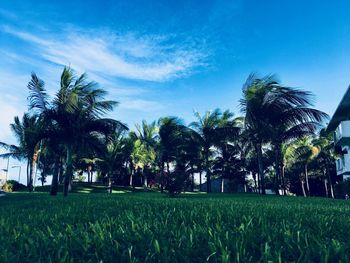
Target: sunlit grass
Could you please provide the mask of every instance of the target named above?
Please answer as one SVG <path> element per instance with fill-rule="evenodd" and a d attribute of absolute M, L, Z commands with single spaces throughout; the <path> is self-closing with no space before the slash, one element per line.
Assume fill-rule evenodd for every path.
<path fill-rule="evenodd" d="M 131 189 L 115 189 L 113 194 L 108 194 L 103 187 L 97 187 L 105 192 L 87 194 L 92 188 L 83 188 L 79 190 L 86 193 L 72 193 L 65 199 L 60 192 L 58 197 L 49 197 L 47 193 L 27 194 L 10 194 L 0 199 L 0 262 L 186 262 L 279 262 L 350 262 L 350 244 L 348 234 L 350 230 L 350 203 L 343 200 L 330 200 L 319 198 L 310 198 L 263 196 L 251 194 L 218 194 L 186 193 L 177 198 L 170 198 L 158 192 L 131 192 Z"/>

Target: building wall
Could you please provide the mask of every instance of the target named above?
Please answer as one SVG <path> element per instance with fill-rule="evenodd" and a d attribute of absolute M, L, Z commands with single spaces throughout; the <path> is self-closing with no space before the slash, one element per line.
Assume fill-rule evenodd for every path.
<path fill-rule="evenodd" d="M 244 192 L 244 188 L 243 185 L 238 185 L 234 182 L 227 179 L 224 179 L 224 191 L 225 193 L 234 192 Z M 213 193 L 217 193 L 221 192 L 221 179 L 213 179 L 211 182 L 211 190 Z M 201 189 L 203 192 L 207 191 L 207 184 L 205 183 L 203 183 Z"/>
<path fill-rule="evenodd" d="M 341 175 L 343 176 L 343 180 L 346 180 L 350 178 L 350 147 L 348 146 L 343 146 L 342 149 L 343 151 L 347 151 L 347 153 L 342 155 L 341 156 L 340 158 L 336 160 L 336 165 L 337 175 Z"/>
<path fill-rule="evenodd" d="M 3 172 L 1 172 L 0 175 L 0 186 L 2 186 L 6 181 L 6 174 Z"/>

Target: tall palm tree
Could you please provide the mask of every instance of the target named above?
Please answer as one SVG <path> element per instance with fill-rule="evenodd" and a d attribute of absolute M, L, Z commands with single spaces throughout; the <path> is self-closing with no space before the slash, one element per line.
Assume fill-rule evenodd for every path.
<path fill-rule="evenodd" d="M 270 105 L 269 104 L 267 111 L 270 113 L 266 116 L 268 125 L 271 127 L 270 132 L 271 144 L 273 145 L 275 153 L 275 164 L 276 180 L 277 184 L 281 183 L 283 191 L 285 192 L 284 165 L 283 144 L 290 142 L 309 135 L 314 135 L 320 128 L 323 122 L 328 116 L 327 114 L 321 111 L 311 108 L 311 95 L 309 92 L 289 87 L 276 86 L 270 93 L 268 97 Z M 275 193 L 278 193 L 277 188 Z"/>
<path fill-rule="evenodd" d="M 101 136 L 107 136 L 113 132 L 116 128 L 121 126 L 126 127 L 121 123 L 112 119 L 101 118 L 105 113 L 111 111 L 118 103 L 114 101 L 103 100 L 107 92 L 103 89 L 99 88 L 95 82 L 88 82 L 86 74 L 79 76 L 75 76 L 74 72 L 69 68 L 65 67 L 61 76 L 60 87 L 52 101 L 49 101 L 48 96 L 44 87 L 44 82 L 33 73 L 32 78 L 28 85 L 30 91 L 29 100 L 31 109 L 36 111 L 46 121 L 46 131 L 45 138 L 53 137 L 66 147 L 66 167 L 64 185 L 64 195 L 67 196 L 69 187 L 73 174 L 73 155 L 81 145 L 89 145 L 92 147 L 98 144 Z"/>
<path fill-rule="evenodd" d="M 254 146 L 258 162 L 258 177 L 259 175 L 262 194 L 266 194 L 265 187 L 265 180 L 263 158 L 263 144 L 270 139 L 269 138 L 270 127 L 267 121 L 267 117 L 270 109 L 266 103 L 270 100 L 267 100 L 270 91 L 274 89 L 277 85 L 274 75 L 269 75 L 259 79 L 255 74 L 250 74 L 247 80 L 243 86 L 243 97 L 240 101 L 241 110 L 244 114 L 245 131 L 249 139 Z"/>
<path fill-rule="evenodd" d="M 159 129 L 159 142 L 157 154 L 158 152 L 158 158 L 160 162 L 160 170 L 161 176 L 160 180 L 161 188 L 163 188 L 163 186 L 166 182 L 167 176 L 169 176 L 171 172 L 170 164 L 177 159 L 180 149 L 183 144 L 183 138 L 182 133 L 187 129 L 181 120 L 175 117 L 164 117 L 159 119 L 158 123 Z"/>
<path fill-rule="evenodd" d="M 262 144 L 269 141 L 273 146 L 275 153 L 275 168 L 277 183 L 281 180 L 284 189 L 283 177 L 283 156 L 282 147 L 283 143 L 303 137 L 310 134 L 314 134 L 321 125 L 321 123 L 328 115 L 311 107 L 311 93 L 295 88 L 281 86 L 273 75 L 266 76 L 260 79 L 255 75 L 251 73 L 243 89 L 244 98 L 241 101 L 241 106 L 245 116 L 246 127 L 250 134 L 256 149 L 259 161 L 259 170 L 262 174 Z"/>

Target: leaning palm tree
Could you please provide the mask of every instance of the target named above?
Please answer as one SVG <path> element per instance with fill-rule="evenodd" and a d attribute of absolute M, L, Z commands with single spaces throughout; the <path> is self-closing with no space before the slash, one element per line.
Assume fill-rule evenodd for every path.
<path fill-rule="evenodd" d="M 282 147 L 283 143 L 300 138 L 307 135 L 314 134 L 320 127 L 323 120 L 327 119 L 327 114 L 312 108 L 311 107 L 311 93 L 295 88 L 281 86 L 272 74 L 263 78 L 259 78 L 255 75 L 251 73 L 243 89 L 244 98 L 241 101 L 241 106 L 245 116 L 246 129 L 249 132 L 257 152 L 259 163 L 259 173 L 261 174 L 263 170 L 262 157 L 262 144 L 268 142 L 272 144 L 275 152 L 275 160 L 276 182 L 278 183 L 283 175 L 283 164 Z M 262 180 L 263 191 L 264 193 L 263 176 L 261 176 Z M 282 184 L 284 189 L 284 180 L 282 177 Z"/>
<path fill-rule="evenodd" d="M 102 118 L 104 114 L 112 110 L 118 103 L 114 101 L 103 100 L 107 92 L 103 89 L 99 88 L 96 82 L 88 82 L 86 74 L 77 77 L 70 68 L 65 67 L 61 76 L 60 87 L 54 98 L 50 102 L 44 86 L 44 82 L 33 73 L 32 78 L 28 85 L 30 92 L 29 98 L 30 104 L 30 108 L 38 113 L 44 121 L 46 125 L 46 131 L 44 137 L 48 139 L 53 138 L 65 147 L 66 153 L 65 161 L 66 165 L 64 185 L 64 195 L 68 195 L 68 190 L 73 174 L 73 155 L 83 144 L 85 148 L 89 146 L 93 147 L 99 144 L 101 136 L 106 137 L 114 131 L 118 127 L 127 127 L 118 121 L 112 119 Z"/>
<path fill-rule="evenodd" d="M 283 162 L 284 158 L 283 153 L 283 144 L 291 142 L 309 135 L 314 135 L 321 127 L 323 122 L 328 116 L 327 114 L 321 111 L 311 108 L 311 93 L 296 88 L 277 86 L 266 95 L 267 102 L 265 103 L 266 111 L 268 114 L 266 117 L 267 123 L 270 127 L 270 133 L 271 143 L 274 149 L 275 155 L 275 161 L 276 183 L 281 185 L 285 194 L 284 166 Z M 278 189 L 276 189 L 276 193 L 278 193 Z"/>
<path fill-rule="evenodd" d="M 243 87 L 243 97 L 240 101 L 241 110 L 244 114 L 245 133 L 254 147 L 256 153 L 258 164 L 258 175 L 260 179 L 261 190 L 262 194 L 265 194 L 265 180 L 263 158 L 263 144 L 269 140 L 270 128 L 271 128 L 266 119 L 269 113 L 266 103 L 269 92 L 277 86 L 277 82 L 272 74 L 263 78 L 259 78 L 254 74 L 250 74 Z"/>

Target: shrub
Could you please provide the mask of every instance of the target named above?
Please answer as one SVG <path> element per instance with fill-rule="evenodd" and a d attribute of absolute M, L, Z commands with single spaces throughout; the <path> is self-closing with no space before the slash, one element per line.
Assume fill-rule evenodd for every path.
<path fill-rule="evenodd" d="M 341 182 L 337 183 L 334 187 L 335 195 L 336 198 L 344 199 L 346 194 L 348 194 L 350 197 L 350 180 L 348 180 Z"/>
<path fill-rule="evenodd" d="M 2 187 L 2 189 L 6 192 L 11 192 L 18 191 L 22 190 L 26 188 L 26 186 L 22 184 L 15 180 L 8 180 Z"/>
<path fill-rule="evenodd" d="M 184 167 L 183 166 L 178 164 L 173 172 L 170 172 L 166 178 L 166 189 L 168 190 L 168 194 L 172 197 L 174 197 L 179 194 L 184 190 L 186 181 L 188 179 L 188 175 Z"/>

